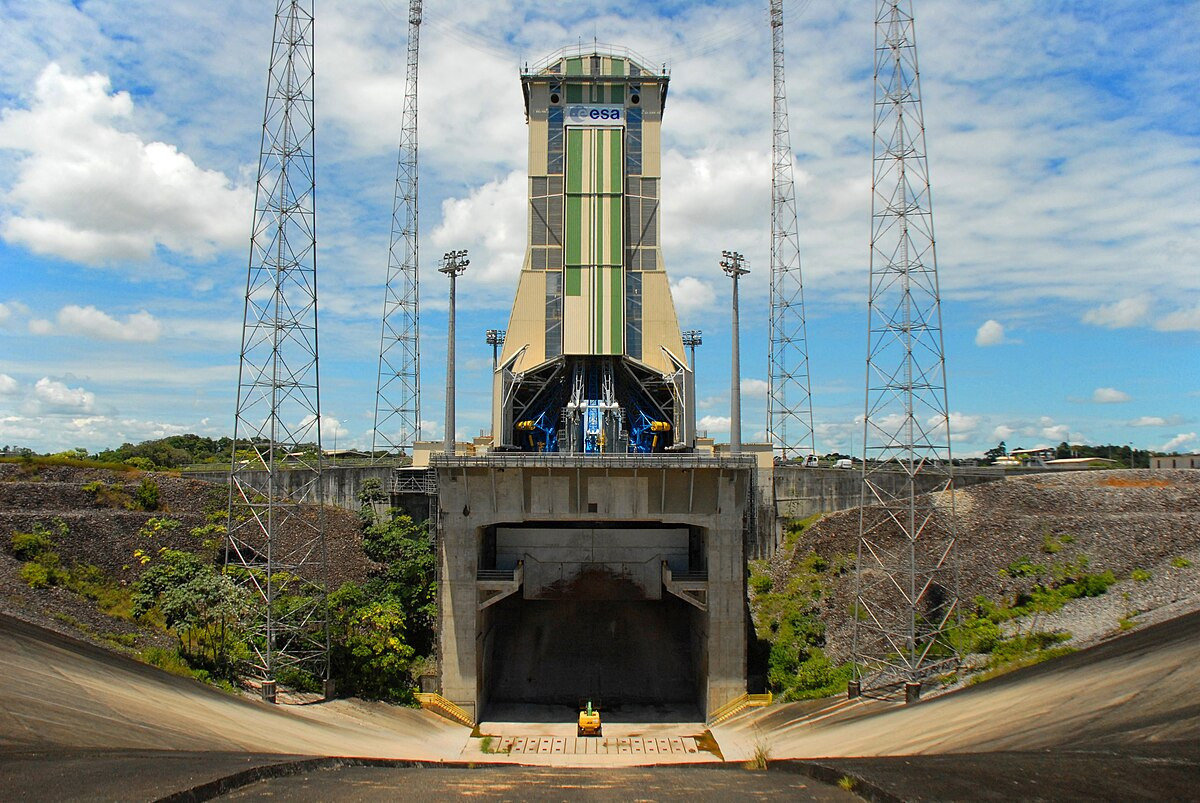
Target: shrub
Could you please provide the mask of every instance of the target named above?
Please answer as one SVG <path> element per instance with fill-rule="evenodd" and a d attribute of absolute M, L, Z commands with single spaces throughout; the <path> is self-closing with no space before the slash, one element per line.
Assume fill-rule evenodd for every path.
<path fill-rule="evenodd" d="M 1170 565 L 1174 568 L 1182 569 L 1192 567 L 1192 562 L 1183 556 L 1178 556 L 1171 561 Z"/>
<path fill-rule="evenodd" d="M 16 558 L 23 560 L 32 560 L 52 547 L 52 541 L 49 534 L 39 526 L 35 526 L 34 532 L 14 532 L 11 538 L 11 549 Z"/>
<path fill-rule="evenodd" d="M 1130 574 L 1131 579 L 1137 582 L 1146 582 L 1152 579 L 1152 574 L 1150 571 L 1142 569 L 1134 569 Z"/>
<path fill-rule="evenodd" d="M 763 594 L 768 593 L 772 590 L 773 582 L 769 574 L 752 574 L 750 578 L 750 588 L 757 594 Z"/>
<path fill-rule="evenodd" d="M 53 575 L 51 571 L 41 564 L 32 562 L 27 562 L 22 567 L 20 573 L 21 579 L 34 589 L 40 589 L 48 587 L 53 584 Z"/>
<path fill-rule="evenodd" d="M 106 507 L 132 509 L 133 505 L 128 495 L 121 487 L 111 486 L 101 480 L 95 480 L 81 486 L 82 490 L 93 495 L 94 500 L 97 504 Z"/>
<path fill-rule="evenodd" d="M 158 483 L 152 478 L 147 477 L 143 479 L 134 494 L 132 509 L 147 511 L 154 511 L 159 509 L 160 499 L 160 489 Z"/>

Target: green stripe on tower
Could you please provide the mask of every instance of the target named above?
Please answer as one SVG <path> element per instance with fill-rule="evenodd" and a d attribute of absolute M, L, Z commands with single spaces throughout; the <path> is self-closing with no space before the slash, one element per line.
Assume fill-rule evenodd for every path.
<path fill-rule="evenodd" d="M 565 295 L 576 297 L 581 295 L 581 276 L 584 269 L 577 267 L 568 267 L 564 269 L 565 287 Z"/>
<path fill-rule="evenodd" d="M 566 257 L 566 264 L 576 266 L 584 264 L 583 245 L 582 216 L 584 197 L 580 196 L 567 196 L 566 201 L 565 232 Z"/>
<path fill-rule="evenodd" d="M 609 354 L 623 354 L 623 285 L 621 268 L 613 268 L 609 270 L 610 276 L 610 298 L 611 346 Z"/>
<path fill-rule="evenodd" d="M 584 131 L 579 129 L 567 129 L 567 193 L 583 193 L 583 161 Z"/>

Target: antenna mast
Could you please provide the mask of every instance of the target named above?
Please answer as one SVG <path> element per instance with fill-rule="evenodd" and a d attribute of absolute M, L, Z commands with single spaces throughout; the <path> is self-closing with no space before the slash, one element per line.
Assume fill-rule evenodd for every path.
<path fill-rule="evenodd" d="M 770 21 L 772 32 L 774 89 L 773 98 L 772 209 L 770 323 L 769 381 L 767 405 L 768 434 L 775 451 L 786 460 L 815 452 L 799 240 L 784 70 L 783 0 L 770 0 Z"/>
<path fill-rule="evenodd" d="M 855 671 L 849 694 L 885 696 L 904 688 L 906 702 L 918 699 L 923 681 L 956 667 L 958 659 L 946 633 L 958 616 L 957 577 L 951 562 L 955 540 L 954 503 L 942 329 L 930 189 L 911 0 L 878 0 L 875 24 L 875 75 L 870 290 L 860 532 L 856 566 L 856 594 L 853 647 Z"/>
<path fill-rule="evenodd" d="M 395 187 L 383 314 L 372 453 L 382 450 L 392 455 L 410 451 L 420 436 L 419 268 L 418 259 L 418 136 L 417 128 L 419 31 L 423 12 L 423 0 L 410 0 L 405 94 Z"/>
<path fill-rule="evenodd" d="M 322 508 L 318 505 L 322 466 L 318 369 L 314 145 L 313 0 L 278 0 L 269 69 L 245 301 L 227 531 L 226 571 L 257 594 L 249 616 L 250 668 L 262 681 L 263 699 L 275 700 L 275 680 L 281 670 L 300 669 L 327 681 L 329 650 L 325 594 L 326 554 Z"/>

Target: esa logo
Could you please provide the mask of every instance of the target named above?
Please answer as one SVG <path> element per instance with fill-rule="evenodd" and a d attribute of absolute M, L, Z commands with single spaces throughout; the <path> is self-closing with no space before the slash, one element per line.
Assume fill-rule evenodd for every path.
<path fill-rule="evenodd" d="M 622 123 L 623 111 L 622 106 L 590 106 L 576 105 L 568 108 L 567 113 L 568 122 L 574 124 L 607 125 L 618 125 Z"/>

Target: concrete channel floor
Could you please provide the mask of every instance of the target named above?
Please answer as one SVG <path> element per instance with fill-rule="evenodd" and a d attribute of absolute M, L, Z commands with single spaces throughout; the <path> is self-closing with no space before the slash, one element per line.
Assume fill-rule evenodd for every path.
<path fill-rule="evenodd" d="M 673 756 L 575 755 L 593 766 L 565 766 L 564 754 L 482 754 L 467 730 L 424 712 L 350 700 L 307 706 L 273 706 L 235 697 L 16 620 L 0 619 L 0 799 L 45 800 L 207 799 L 237 787 L 249 794 L 276 795 L 272 782 L 285 782 L 289 795 L 351 799 L 362 790 L 402 790 L 405 799 L 443 799 L 471 792 L 486 799 L 542 799 L 594 795 L 591 799 L 697 799 L 839 793 L 843 790 L 813 782 L 804 772 L 831 783 L 843 777 L 854 779 L 860 792 L 878 800 L 1127 799 L 1200 800 L 1200 613 L 1193 613 L 998 680 L 905 707 L 873 702 L 822 701 L 780 706 L 745 714 L 712 730 L 718 748 L 728 769 L 700 766 L 618 767 L 614 764 L 674 764 Z M 699 723 L 632 722 L 623 737 L 606 721 L 606 737 L 656 739 L 673 728 L 692 732 Z M 563 723 L 499 723 L 501 743 L 522 727 L 546 736 Z M 739 768 L 760 749 L 772 758 L 770 772 L 749 772 Z M 331 785 L 324 787 L 292 783 L 305 776 Z M 708 772 L 727 772 L 706 792 Z M 467 763 L 508 764 L 467 770 Z"/>

